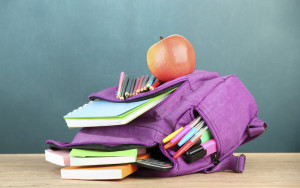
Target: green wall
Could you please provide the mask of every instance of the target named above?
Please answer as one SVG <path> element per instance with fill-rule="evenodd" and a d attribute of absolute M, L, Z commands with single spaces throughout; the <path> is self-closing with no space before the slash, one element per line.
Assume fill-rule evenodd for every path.
<path fill-rule="evenodd" d="M 43 142 L 47 139 L 70 141 L 79 129 L 68 129 L 62 117 L 67 113 L 87 102 L 89 94 L 117 84 L 120 71 L 137 76 L 149 72 L 146 62 L 146 54 L 149 47 L 158 41 L 160 35 L 180 34 L 190 40 L 196 51 L 196 69 L 203 69 L 218 72 L 222 75 L 235 74 L 240 78 L 256 99 L 259 109 L 259 116 L 268 123 L 269 127 L 265 134 L 257 139 L 239 148 L 239 152 L 300 152 L 300 142 L 298 138 L 300 127 L 300 83 L 300 13 L 299 9 L 300 1 L 286 0 L 226 0 L 187 1 L 171 0 L 166 1 L 96 0 L 79 1 L 61 0 L 0 0 L 0 120 L 0 153 L 41 153 L 48 146 Z"/>

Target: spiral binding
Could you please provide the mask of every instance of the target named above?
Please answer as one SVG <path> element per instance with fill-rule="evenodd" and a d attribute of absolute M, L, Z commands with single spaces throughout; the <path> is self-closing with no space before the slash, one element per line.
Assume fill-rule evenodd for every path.
<path fill-rule="evenodd" d="M 85 107 L 85 106 L 89 106 L 88 105 L 95 102 L 96 101 L 98 101 L 98 99 L 97 99 L 93 101 L 91 101 L 88 103 L 84 104 L 84 105 L 79 107 L 71 112 L 69 112 L 66 116 L 78 111 L 79 110 Z"/>

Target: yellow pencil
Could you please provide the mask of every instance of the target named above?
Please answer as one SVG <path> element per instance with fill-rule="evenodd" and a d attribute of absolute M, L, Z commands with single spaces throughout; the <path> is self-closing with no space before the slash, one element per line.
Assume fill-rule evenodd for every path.
<path fill-rule="evenodd" d="M 165 143 L 173 139 L 173 138 L 184 128 L 182 127 L 180 128 L 166 137 L 166 138 L 163 139 L 163 143 Z"/>

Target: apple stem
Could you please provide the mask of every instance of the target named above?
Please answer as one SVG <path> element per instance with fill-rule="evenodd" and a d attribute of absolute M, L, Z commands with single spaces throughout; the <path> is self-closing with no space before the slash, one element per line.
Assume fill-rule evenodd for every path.
<path fill-rule="evenodd" d="M 163 40 L 164 39 L 161 35 L 160 38 L 160 40 Z"/>

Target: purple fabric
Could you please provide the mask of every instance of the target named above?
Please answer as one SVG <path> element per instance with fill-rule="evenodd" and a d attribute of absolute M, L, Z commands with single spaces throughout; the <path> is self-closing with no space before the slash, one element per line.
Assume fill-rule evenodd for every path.
<path fill-rule="evenodd" d="M 206 173 L 219 172 L 217 171 L 229 170 L 236 171 L 234 172 L 240 173 L 244 171 L 245 164 L 246 160 L 246 156 L 242 154 L 243 155 L 236 156 L 232 155 L 228 157 L 223 160 L 218 164 L 211 170 L 205 170 L 202 172 Z"/>
<path fill-rule="evenodd" d="M 171 170 L 164 172 L 143 169 L 139 170 L 139 175 L 148 176 L 173 176 L 193 173 L 201 171 L 208 173 L 228 169 L 233 169 L 234 165 L 238 164 L 238 170 L 242 171 L 244 167 L 244 157 L 236 157 L 232 156 L 233 151 L 240 145 L 253 139 L 262 134 L 266 124 L 257 118 L 257 106 L 253 97 L 239 79 L 235 76 L 227 76 L 221 77 L 216 73 L 199 70 L 187 75 L 176 79 L 166 83 L 152 91 L 143 93 L 127 99 L 129 101 L 139 97 L 142 97 L 161 90 L 180 82 L 185 82 L 165 100 L 136 119 L 126 125 L 105 127 L 82 128 L 70 143 L 52 141 L 47 139 L 46 143 L 52 143 L 60 147 L 89 144 L 102 144 L 112 146 L 127 144 L 138 144 L 148 146 L 158 144 L 162 153 L 174 163 L 174 167 Z M 162 139 L 179 128 L 184 126 L 194 119 L 194 113 L 198 113 L 204 120 L 211 131 L 217 143 L 219 164 L 215 166 L 211 157 L 205 157 L 191 164 L 187 164 L 182 156 L 175 160 L 171 157 L 178 150 L 177 146 L 166 150 L 163 148 Z M 115 97 L 114 93 L 117 88 L 117 86 L 89 95 L 89 97 L 97 97 L 112 101 L 119 101 Z"/>

